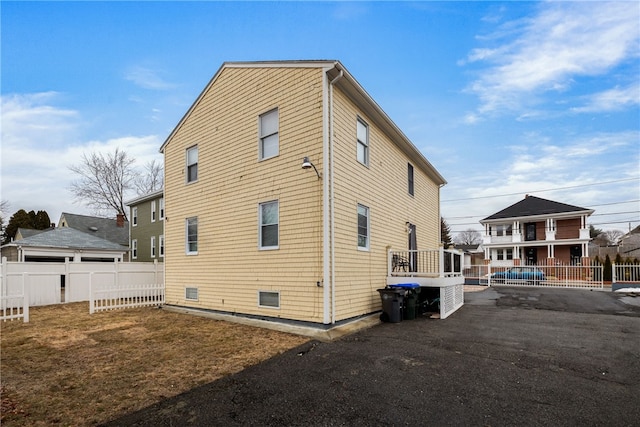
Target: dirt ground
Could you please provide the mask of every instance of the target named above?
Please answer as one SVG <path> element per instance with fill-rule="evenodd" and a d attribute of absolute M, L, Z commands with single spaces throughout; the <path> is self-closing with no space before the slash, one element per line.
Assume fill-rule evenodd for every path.
<path fill-rule="evenodd" d="M 144 308 L 104 312 L 90 315 L 88 302 L 31 308 L 29 324 L 17 321 L 1 323 L 0 354 L 1 409 L 0 420 L 3 426 L 96 425 L 241 370 L 306 342 L 308 338 L 275 331 L 167 311 L 157 308 Z"/>

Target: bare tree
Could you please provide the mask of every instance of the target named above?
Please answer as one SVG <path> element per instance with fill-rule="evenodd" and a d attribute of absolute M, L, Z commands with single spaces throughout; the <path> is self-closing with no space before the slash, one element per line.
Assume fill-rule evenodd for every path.
<path fill-rule="evenodd" d="M 458 233 L 455 239 L 455 243 L 462 245 L 476 245 L 482 243 L 482 238 L 481 234 L 477 231 L 472 229 L 468 229 L 459 233 Z"/>
<path fill-rule="evenodd" d="M 607 245 L 617 245 L 624 234 L 625 233 L 619 230 L 609 230 L 602 233 L 607 241 Z"/>
<path fill-rule="evenodd" d="M 127 218 L 124 202 L 125 193 L 132 189 L 137 175 L 133 167 L 135 160 L 128 156 L 126 152 L 116 148 L 113 153 L 109 153 L 105 156 L 101 153 L 83 154 L 82 162 L 78 165 L 69 166 L 70 170 L 78 175 L 78 180 L 71 183 L 70 190 L 74 195 L 76 200 L 84 203 L 98 212 L 103 211 L 113 211 Z"/>
<path fill-rule="evenodd" d="M 164 172 L 162 164 L 154 159 L 146 163 L 144 167 L 144 173 L 138 176 L 135 181 L 136 190 L 138 195 L 142 196 L 161 189 L 163 186 L 163 182 Z"/>
<path fill-rule="evenodd" d="M 10 207 L 9 201 L 3 199 L 0 203 L 0 242 L 5 242 L 5 232 L 7 224 L 8 211 Z"/>

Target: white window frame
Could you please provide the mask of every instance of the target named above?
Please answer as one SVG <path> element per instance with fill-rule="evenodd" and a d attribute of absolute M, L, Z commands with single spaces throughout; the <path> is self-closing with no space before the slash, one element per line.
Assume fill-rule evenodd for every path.
<path fill-rule="evenodd" d="M 258 116 L 259 138 L 259 161 L 270 159 L 279 155 L 279 110 L 277 107 Z M 264 129 L 267 127 L 263 125 L 263 118 L 271 117 L 272 113 L 276 115 L 276 119 L 277 125 L 275 129 Z M 275 139 L 276 148 L 274 153 L 265 156 L 265 151 L 264 147 L 267 139 L 271 140 Z"/>
<path fill-rule="evenodd" d="M 149 203 L 151 203 L 151 221 L 152 223 L 156 221 L 156 202 L 157 201 L 153 200 Z"/>
<path fill-rule="evenodd" d="M 358 161 L 365 166 L 369 167 L 370 150 L 370 146 L 369 142 L 370 138 L 370 129 L 368 124 L 362 119 L 358 116 L 356 127 L 356 138 L 357 142 L 356 147 L 356 157 Z M 365 131 L 365 135 L 360 135 L 360 125 L 362 125 Z M 362 152 L 362 156 L 365 158 L 361 158 L 361 150 Z"/>
<path fill-rule="evenodd" d="M 187 184 L 197 182 L 198 180 L 198 166 L 199 158 L 198 160 L 199 154 L 198 145 L 195 145 L 188 148 L 185 153 L 185 181 Z M 194 179 L 190 179 L 190 168 L 195 165 L 195 175 L 196 175 Z M 192 155 L 190 161 L 190 153 L 195 153 L 195 162 Z"/>
<path fill-rule="evenodd" d="M 164 220 L 165 214 L 165 209 L 164 198 L 160 198 L 159 201 L 159 209 L 160 213 L 159 220 Z"/>
<path fill-rule="evenodd" d="M 263 308 L 273 309 L 277 309 L 279 310 L 281 306 L 281 300 L 280 295 L 281 297 L 280 291 L 260 291 L 259 289 L 257 297 L 258 307 Z M 277 295 L 277 305 L 265 305 L 261 304 L 261 295 L 264 294 L 273 294 Z"/>
<path fill-rule="evenodd" d="M 366 206 L 358 203 L 357 208 L 357 240 L 358 250 L 369 251 L 370 247 L 370 238 L 371 234 L 370 227 L 370 209 Z M 360 242 L 361 235 L 360 232 L 360 218 L 361 214 L 359 210 L 364 209 L 367 222 L 366 227 L 367 227 L 366 231 L 366 235 L 363 236 L 366 238 L 366 245 L 362 246 Z"/>
<path fill-rule="evenodd" d="M 138 251 L 137 239 L 133 239 L 131 242 L 131 249 L 132 259 L 137 259 Z"/>
<path fill-rule="evenodd" d="M 135 227 L 138 225 L 138 208 L 136 207 L 132 207 L 132 226 Z"/>
<path fill-rule="evenodd" d="M 265 202 L 259 203 L 258 208 L 258 228 L 259 250 L 272 250 L 279 249 L 279 233 L 280 229 L 279 224 L 279 200 L 273 200 Z M 268 246 L 263 245 L 263 227 L 274 226 L 274 224 L 277 228 L 277 244 Z M 273 223 L 263 224 L 263 206 L 269 205 L 276 204 L 277 210 L 277 222 Z"/>
<path fill-rule="evenodd" d="M 199 299 L 199 288 L 197 287 L 196 287 L 189 286 L 185 287 L 185 300 L 188 301 L 198 301 Z M 195 291 L 195 298 L 190 298 L 189 295 L 189 290 L 194 291 Z"/>
<path fill-rule="evenodd" d="M 162 258 L 164 257 L 165 245 L 165 240 L 164 235 L 160 235 L 159 238 L 159 257 Z"/>
<path fill-rule="evenodd" d="M 156 238 L 155 236 L 151 236 L 150 239 L 150 254 L 151 258 L 155 258 L 156 256 Z"/>
<path fill-rule="evenodd" d="M 185 253 L 188 255 L 198 255 L 198 216 L 190 217 L 185 219 Z M 195 241 L 196 249 L 191 251 L 190 246 L 191 241 L 189 239 L 189 222 L 195 220 L 196 232 L 195 237 Z"/>

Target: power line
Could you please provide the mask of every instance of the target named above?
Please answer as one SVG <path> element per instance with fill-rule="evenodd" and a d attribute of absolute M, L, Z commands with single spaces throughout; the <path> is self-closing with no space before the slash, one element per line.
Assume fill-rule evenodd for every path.
<path fill-rule="evenodd" d="M 578 188 L 609 184 L 629 181 L 640 180 L 640 177 L 636 177 L 634 178 L 629 178 L 617 180 L 596 183 L 571 186 L 554 188 L 550 189 L 540 190 L 527 191 L 526 194 L 545 192 L 561 190 Z M 493 198 L 511 196 L 516 195 L 520 195 L 524 192 L 517 192 L 515 193 L 511 193 L 499 195 L 473 197 L 456 199 L 442 200 L 441 199 L 441 203 L 448 202 L 460 201 L 473 200 Z"/>
<path fill-rule="evenodd" d="M 589 205 L 592 207 L 607 206 L 623 204 L 631 203 L 640 202 L 640 199 L 635 199 L 637 200 L 632 200 L 620 202 L 614 202 L 595 205 Z M 485 217 L 491 215 L 489 214 L 484 214 L 486 215 L 481 215 L 461 216 L 457 217 L 443 216 L 445 220 L 468 219 L 479 217 Z M 614 213 L 612 214 L 594 214 L 591 216 L 600 215 L 611 215 L 616 214 Z"/>

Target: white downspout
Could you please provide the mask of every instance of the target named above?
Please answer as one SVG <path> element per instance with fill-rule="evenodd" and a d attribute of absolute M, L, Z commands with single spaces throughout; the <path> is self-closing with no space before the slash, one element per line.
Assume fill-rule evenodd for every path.
<path fill-rule="evenodd" d="M 334 158 L 333 154 L 334 150 L 333 143 L 334 143 L 333 130 L 334 115 L 333 100 L 333 87 L 336 82 L 343 77 L 344 73 L 342 69 L 340 72 L 329 84 L 329 148 L 328 153 L 325 150 L 325 155 L 328 154 L 329 159 L 329 174 L 324 176 L 329 176 L 329 183 L 325 182 L 325 187 L 328 185 L 329 192 L 328 196 L 330 216 L 330 271 L 331 293 L 331 304 L 330 323 L 335 324 L 335 309 L 336 305 L 335 300 L 335 245 L 334 232 L 335 226 L 334 203 Z"/>

